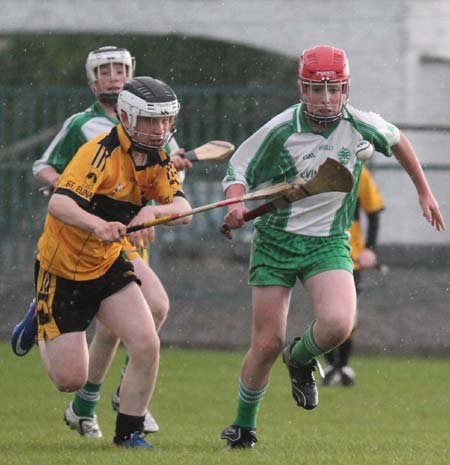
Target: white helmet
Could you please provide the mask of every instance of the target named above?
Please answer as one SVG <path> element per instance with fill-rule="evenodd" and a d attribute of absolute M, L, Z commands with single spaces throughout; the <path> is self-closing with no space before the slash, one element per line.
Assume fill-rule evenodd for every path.
<path fill-rule="evenodd" d="M 176 117 L 179 111 L 180 107 L 176 94 L 168 85 L 161 81 L 150 77 L 137 77 L 128 81 L 124 86 L 118 97 L 117 104 L 117 111 L 119 119 L 122 123 L 126 132 L 130 138 L 135 147 L 145 150 L 157 148 L 166 145 L 175 132 L 173 125 L 170 129 L 164 136 L 163 143 L 157 147 L 150 145 L 139 143 L 134 140 L 135 131 L 138 117 L 159 118 Z M 122 117 L 124 112 L 127 116 L 127 125 L 123 124 Z"/>
<path fill-rule="evenodd" d="M 98 81 L 98 70 L 101 65 L 110 64 L 111 68 L 114 63 L 123 64 L 125 75 L 127 80 L 133 77 L 135 66 L 135 60 L 127 49 L 113 46 L 105 46 L 93 51 L 89 52 L 86 62 L 86 71 L 88 83 L 93 93 L 102 101 L 115 103 L 118 96 L 118 92 L 105 92 L 101 89 L 99 90 L 96 85 Z"/>

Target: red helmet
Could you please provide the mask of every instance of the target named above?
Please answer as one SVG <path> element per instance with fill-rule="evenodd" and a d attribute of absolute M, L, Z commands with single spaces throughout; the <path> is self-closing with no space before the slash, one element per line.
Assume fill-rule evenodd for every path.
<path fill-rule="evenodd" d="M 325 80 L 331 82 L 348 81 L 350 77 L 348 62 L 346 55 L 344 51 L 331 46 L 318 46 L 305 50 L 300 58 L 299 69 L 299 79 L 307 81 L 317 81 L 321 82 Z"/>
<path fill-rule="evenodd" d="M 341 103 L 336 110 L 335 114 L 328 116 L 323 116 L 315 114 L 309 107 L 305 111 L 308 116 L 318 122 L 325 123 L 335 121 L 342 117 L 342 111 L 348 99 L 349 83 L 350 75 L 348 61 L 344 51 L 331 46 L 318 46 L 305 50 L 300 58 L 299 65 L 299 81 L 300 87 L 301 99 L 308 107 L 308 102 L 305 96 L 306 90 L 306 86 L 324 84 L 322 85 L 340 84 L 342 96 Z"/>

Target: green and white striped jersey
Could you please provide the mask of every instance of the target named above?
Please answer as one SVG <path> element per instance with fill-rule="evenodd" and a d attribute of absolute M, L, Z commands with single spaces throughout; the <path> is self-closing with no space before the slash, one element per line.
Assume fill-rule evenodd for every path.
<path fill-rule="evenodd" d="M 40 159 L 36 160 L 33 165 L 32 169 L 35 176 L 43 169 L 47 167 L 53 167 L 61 174 L 80 147 L 88 141 L 102 133 L 109 131 L 120 122 L 117 119 L 110 117 L 102 108 L 98 101 L 83 112 L 77 113 L 68 118 L 64 123 L 62 128 L 50 144 Z M 180 148 L 173 137 L 166 147 L 166 151 L 169 155 Z"/>
<path fill-rule="evenodd" d="M 255 221 L 256 227 L 268 227 L 301 235 L 321 237 L 345 233 L 353 220 L 353 214 L 356 203 L 359 178 L 363 163 L 355 154 L 355 147 L 360 140 L 367 140 L 373 144 L 375 150 L 387 156 L 392 156 L 391 147 L 399 142 L 400 138 L 399 130 L 376 113 L 361 111 L 347 105 L 342 119 L 335 125 L 324 132 L 316 133 L 309 126 L 303 117 L 302 104 L 296 104 L 273 118 L 244 142 L 230 159 L 226 175 L 222 183 L 224 191 L 232 184 L 240 183 L 249 191 L 259 189 L 270 185 L 300 177 L 307 180 L 315 176 L 320 166 L 328 157 L 337 160 L 352 172 L 355 182 L 352 193 L 325 193 L 303 199 L 277 212 L 265 215 Z"/>

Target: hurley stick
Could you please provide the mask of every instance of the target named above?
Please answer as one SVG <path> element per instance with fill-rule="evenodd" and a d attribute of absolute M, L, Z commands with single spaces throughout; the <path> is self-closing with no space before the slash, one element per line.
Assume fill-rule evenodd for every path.
<path fill-rule="evenodd" d="M 232 154 L 236 147 L 231 143 L 226 141 L 218 140 L 213 140 L 192 150 L 186 151 L 183 156 L 185 158 L 193 162 L 200 161 L 218 161 L 223 160 L 227 158 Z"/>
<path fill-rule="evenodd" d="M 166 215 L 144 223 L 126 228 L 128 233 L 134 232 L 143 229 L 152 227 L 156 225 L 167 223 L 177 219 L 189 216 L 213 209 L 222 207 L 246 201 L 270 199 L 282 195 L 287 195 L 296 189 L 298 189 L 300 181 L 292 183 L 285 182 L 257 190 L 257 191 L 243 195 L 244 196 L 230 198 L 195 208 L 183 213 L 177 213 Z"/>
<path fill-rule="evenodd" d="M 292 187 L 272 200 L 252 210 L 247 211 L 244 215 L 244 220 L 249 221 L 269 212 L 272 212 L 285 207 L 294 202 L 310 196 L 328 192 L 350 192 L 353 187 L 353 177 L 349 170 L 335 160 L 328 158 L 320 167 L 315 177 L 308 181 L 300 180 L 290 183 Z M 224 223 L 220 229 L 221 233 L 226 237 L 232 239 L 231 230 L 228 225 Z"/>

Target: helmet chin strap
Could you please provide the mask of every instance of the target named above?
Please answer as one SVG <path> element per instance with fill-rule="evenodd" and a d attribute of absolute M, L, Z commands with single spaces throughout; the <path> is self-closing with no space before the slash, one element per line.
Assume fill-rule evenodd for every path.
<path fill-rule="evenodd" d="M 149 154 L 164 148 L 170 141 L 173 137 L 176 131 L 174 128 L 174 130 L 170 132 L 166 138 L 165 138 L 160 146 L 152 146 L 135 142 L 131 137 L 126 130 L 127 135 L 131 142 L 131 148 L 142 153 L 144 153 Z"/>
<path fill-rule="evenodd" d="M 118 94 L 119 93 L 102 93 L 97 96 L 97 99 L 102 103 L 112 106 L 116 104 L 117 104 Z"/>
<path fill-rule="evenodd" d="M 343 109 L 337 114 L 333 116 L 327 117 L 321 117 L 314 114 L 310 112 L 306 109 L 306 105 L 304 106 L 303 112 L 305 116 L 308 119 L 312 121 L 317 124 L 324 126 L 328 126 L 337 121 L 343 118 Z"/>
<path fill-rule="evenodd" d="M 132 149 L 141 153 L 150 154 L 156 152 L 160 149 L 163 148 L 164 144 L 158 147 L 153 147 L 140 144 L 135 142 L 131 139 L 131 147 Z"/>

